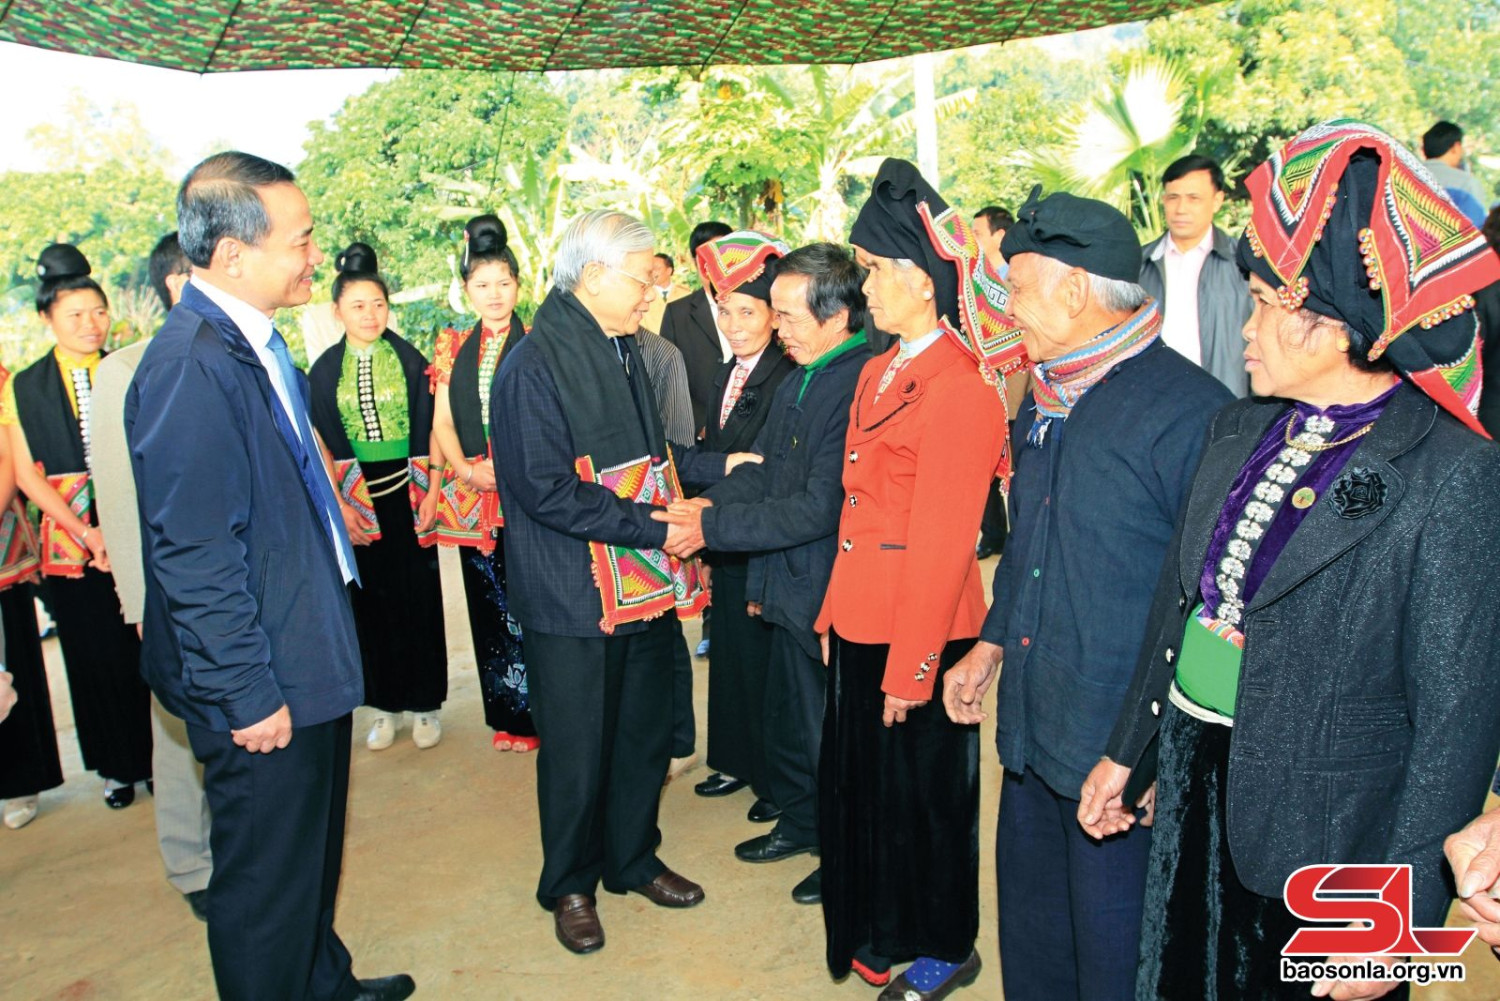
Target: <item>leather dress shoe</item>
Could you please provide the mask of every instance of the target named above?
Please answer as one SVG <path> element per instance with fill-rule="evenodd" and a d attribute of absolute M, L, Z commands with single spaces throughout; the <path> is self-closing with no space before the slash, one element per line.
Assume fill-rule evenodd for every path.
<path fill-rule="evenodd" d="M 715 772 L 705 779 L 697 783 L 694 787 L 694 791 L 697 795 L 707 797 L 717 797 L 729 795 L 745 787 L 746 783 L 742 780 Z"/>
<path fill-rule="evenodd" d="M 798 843 L 786 837 L 778 828 L 765 835 L 750 839 L 735 847 L 735 856 L 743 861 L 755 863 L 773 862 L 816 850 L 816 845 Z"/>
<path fill-rule="evenodd" d="M 206 923 L 208 919 L 207 900 L 207 889 L 191 891 L 184 894 L 185 899 L 195 917 L 200 921 Z"/>
<path fill-rule="evenodd" d="M 976 951 L 971 953 L 970 957 L 937 986 L 925 991 L 908 979 L 905 972 L 894 978 L 878 997 L 878 1001 L 940 1001 L 958 989 L 972 984 L 978 977 L 982 965 Z"/>
<path fill-rule="evenodd" d="M 405 973 L 384 977 L 357 981 L 358 992 L 352 1001 L 403 1001 L 415 994 L 416 986 L 412 977 Z"/>
<path fill-rule="evenodd" d="M 821 903 L 821 867 L 819 867 L 795 886 L 791 893 L 794 902 L 808 905 Z"/>
<path fill-rule="evenodd" d="M 980 542 L 976 547 L 976 558 L 979 560 L 985 560 L 997 554 L 1000 550 L 995 546 L 985 542 Z"/>
<path fill-rule="evenodd" d="M 773 821 L 781 816 L 782 810 L 773 803 L 764 799 L 757 799 L 747 813 L 747 821 L 754 823 L 764 823 Z"/>
<path fill-rule="evenodd" d="M 634 888 L 633 892 L 639 893 L 659 906 L 675 908 L 685 908 L 694 906 L 703 901 L 705 895 L 701 886 L 667 868 L 651 882 L 642 886 Z"/>
<path fill-rule="evenodd" d="M 103 798 L 106 805 L 112 809 L 122 809 L 131 806 L 135 799 L 135 790 L 133 784 L 123 786 L 119 788 L 106 791 Z"/>
<path fill-rule="evenodd" d="M 556 935 L 561 944 L 575 954 L 587 954 L 601 949 L 605 943 L 604 933 L 598 918 L 594 898 L 583 894 L 569 894 L 558 899 L 553 909 Z"/>

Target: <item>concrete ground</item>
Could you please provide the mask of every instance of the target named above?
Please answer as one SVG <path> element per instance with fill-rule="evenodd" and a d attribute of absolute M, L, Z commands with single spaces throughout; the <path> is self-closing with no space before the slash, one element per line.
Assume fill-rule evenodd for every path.
<path fill-rule="evenodd" d="M 420 998 L 546 1001 L 757 999 L 874 999 L 874 992 L 855 978 L 835 985 L 824 970 L 821 910 L 792 904 L 788 892 L 813 866 L 808 856 L 758 867 L 734 860 L 732 845 L 767 829 L 745 822 L 749 792 L 711 801 L 694 796 L 690 785 L 707 774 L 701 765 L 664 790 L 661 814 L 664 862 L 706 886 L 707 901 L 688 912 L 657 908 L 641 897 L 604 895 L 599 906 L 608 946 L 592 956 L 573 957 L 554 940 L 551 917 L 532 898 L 540 862 L 533 757 L 494 752 L 482 718 L 455 563 L 445 558 L 451 684 L 441 745 L 419 752 L 404 729 L 395 747 L 375 754 L 362 747 L 368 711 L 356 712 L 348 830 L 338 927 L 363 977 L 408 971 L 418 980 Z M 68 782 L 43 796 L 40 817 L 19 832 L 0 828 L 0 998 L 93 1001 L 156 999 L 192 1001 L 214 997 L 203 928 L 163 877 L 148 796 L 118 813 L 102 806 L 102 782 L 81 769 L 56 642 L 48 640 L 49 675 Z M 956 995 L 966 1001 L 1000 1000 L 993 852 L 999 769 L 992 752 L 992 726 L 983 727 L 981 953 L 985 968 L 977 985 Z M 1500 965 L 1478 943 L 1468 953 L 1469 983 L 1418 992 L 1429 1001 L 1500 999 Z M 707 662 L 695 661 L 700 754 L 704 747 Z"/>

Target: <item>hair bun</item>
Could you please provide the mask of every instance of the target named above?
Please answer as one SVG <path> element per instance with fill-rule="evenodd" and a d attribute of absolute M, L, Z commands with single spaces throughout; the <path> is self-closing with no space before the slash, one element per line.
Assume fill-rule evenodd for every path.
<path fill-rule="evenodd" d="M 469 256 L 486 255 L 497 255 L 506 248 L 508 240 L 507 230 L 502 221 L 494 214 L 484 214 L 473 218 L 464 226 Z"/>
<path fill-rule="evenodd" d="M 57 243 L 46 247 L 37 258 L 37 276 L 43 281 L 57 281 L 69 278 L 87 276 L 91 274 L 91 265 L 85 256 L 75 247 L 69 244 Z"/>
<path fill-rule="evenodd" d="M 335 270 L 341 274 L 378 274 L 377 256 L 372 247 L 362 242 L 353 242 L 335 260 Z"/>

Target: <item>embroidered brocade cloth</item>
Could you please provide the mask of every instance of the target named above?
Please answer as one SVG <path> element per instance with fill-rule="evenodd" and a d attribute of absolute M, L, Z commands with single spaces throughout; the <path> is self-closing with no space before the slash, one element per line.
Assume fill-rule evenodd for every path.
<path fill-rule="evenodd" d="M 636 549 L 594 541 L 589 543 L 594 580 L 599 589 L 603 611 L 599 628 L 609 635 L 622 623 L 656 618 L 675 609 L 680 618 L 690 618 L 701 613 L 709 603 L 709 595 L 703 586 L 696 561 L 683 561 L 658 549 Z M 590 456 L 579 457 L 575 463 L 581 479 L 606 486 L 618 497 L 640 504 L 667 506 L 683 496 L 669 449 L 666 462 L 644 457 L 622 465 L 597 471 Z"/>
<path fill-rule="evenodd" d="M 362 350 L 347 342 L 337 389 L 337 403 L 340 419 L 356 457 L 364 463 L 408 457 L 410 426 L 406 376 L 395 348 L 383 338 Z"/>

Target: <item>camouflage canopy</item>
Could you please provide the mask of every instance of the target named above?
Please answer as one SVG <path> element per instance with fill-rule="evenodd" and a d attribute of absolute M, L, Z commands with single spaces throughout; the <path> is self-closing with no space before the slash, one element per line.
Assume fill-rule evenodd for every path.
<path fill-rule="evenodd" d="M 1140 20 L 1203 4 L 1205 0 L 825 0 L 445 0 L 79 0 L 0 0 L 0 41 L 202 73 L 253 70 L 352 67 L 379 68 L 445 68 L 534 71 L 673 65 L 817 63 L 848 64 Z"/>

